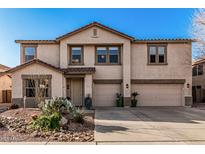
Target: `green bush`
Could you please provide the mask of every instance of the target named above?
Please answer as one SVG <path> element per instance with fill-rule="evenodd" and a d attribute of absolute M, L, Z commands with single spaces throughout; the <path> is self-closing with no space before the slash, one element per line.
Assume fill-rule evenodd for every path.
<path fill-rule="evenodd" d="M 123 99 L 122 94 L 118 93 L 116 95 L 116 106 L 119 107 L 123 107 L 124 106 L 123 101 Z"/>
<path fill-rule="evenodd" d="M 131 107 L 136 107 L 137 105 L 138 100 L 136 98 L 139 94 L 137 92 L 133 92 L 132 94 Z"/>
<path fill-rule="evenodd" d="M 56 112 L 52 113 L 54 114 L 48 115 L 42 115 L 37 118 L 31 122 L 31 127 L 38 130 L 48 131 L 49 130 L 59 130 L 60 126 L 60 122 L 61 118 L 60 114 Z"/>
<path fill-rule="evenodd" d="M 71 113 L 73 121 L 79 123 L 83 123 L 84 121 L 84 113 L 80 110 L 79 109 L 75 110 L 73 113 L 72 111 L 72 115 Z"/>

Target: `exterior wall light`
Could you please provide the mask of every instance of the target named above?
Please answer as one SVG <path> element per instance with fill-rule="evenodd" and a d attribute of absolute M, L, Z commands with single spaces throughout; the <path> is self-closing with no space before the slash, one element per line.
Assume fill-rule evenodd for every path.
<path fill-rule="evenodd" d="M 127 83 L 126 86 L 127 90 L 129 87 L 129 85 Z"/>
<path fill-rule="evenodd" d="M 187 88 L 191 87 L 190 86 L 189 82 L 188 84 L 187 82 Z"/>

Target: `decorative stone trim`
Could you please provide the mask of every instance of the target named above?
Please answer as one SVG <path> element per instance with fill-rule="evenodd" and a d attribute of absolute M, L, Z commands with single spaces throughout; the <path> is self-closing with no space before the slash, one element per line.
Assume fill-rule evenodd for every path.
<path fill-rule="evenodd" d="M 123 100 L 124 106 L 130 106 L 131 104 L 131 97 L 123 97 Z"/>
<path fill-rule="evenodd" d="M 193 102 L 192 96 L 185 96 L 185 106 L 190 106 L 194 103 Z"/>

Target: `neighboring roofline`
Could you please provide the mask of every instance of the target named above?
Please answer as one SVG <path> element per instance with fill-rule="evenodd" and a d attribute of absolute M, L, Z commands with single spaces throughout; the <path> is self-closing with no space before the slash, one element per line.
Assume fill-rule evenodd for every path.
<path fill-rule="evenodd" d="M 2 64 L 0 64 L 0 68 L 6 70 L 10 69 L 11 68 Z"/>
<path fill-rule="evenodd" d="M 192 42 L 196 42 L 196 39 L 182 38 L 177 38 L 175 39 L 137 39 L 132 42 L 133 43 L 181 43 Z"/>
<path fill-rule="evenodd" d="M 107 26 L 101 24 L 97 22 L 93 22 L 91 23 L 86 25 L 82 27 L 68 33 L 61 36 L 55 39 L 58 41 L 62 40 L 63 39 L 71 36 L 82 31 L 94 26 L 101 27 L 99 28 L 105 29 L 110 32 L 111 32 L 120 36 L 128 39 L 132 41 L 135 39 L 135 38 L 124 33 L 118 31 Z"/>
<path fill-rule="evenodd" d="M 192 65 L 193 66 L 198 64 L 205 63 L 205 58 L 201 58 L 203 59 L 199 59 L 193 62 Z"/>
<path fill-rule="evenodd" d="M 23 64 L 17 66 L 8 70 L 9 71 L 5 71 L 5 73 L 12 73 L 17 71 L 30 65 L 35 64 L 40 64 L 41 65 L 49 68 L 60 73 L 64 73 L 63 72 L 61 69 L 49 64 L 38 59 L 34 59 L 30 61 Z"/>
<path fill-rule="evenodd" d="M 15 40 L 15 43 L 30 44 L 28 43 L 37 44 L 57 44 L 59 43 L 55 40 Z"/>

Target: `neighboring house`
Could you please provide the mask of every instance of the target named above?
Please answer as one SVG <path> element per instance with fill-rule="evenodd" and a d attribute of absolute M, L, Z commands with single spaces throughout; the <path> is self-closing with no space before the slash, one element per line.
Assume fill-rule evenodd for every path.
<path fill-rule="evenodd" d="M 21 65 L 9 70 L 8 73 L 12 73 L 12 98 L 13 103 L 22 105 L 23 97 L 26 96 L 26 101 L 28 106 L 34 106 L 33 101 L 40 89 L 36 87 L 45 87 L 46 91 L 45 96 L 48 98 L 58 96 L 69 97 L 74 104 L 78 106 L 83 105 L 84 98 L 89 94 L 93 101 L 93 106 L 115 106 L 116 93 L 122 93 L 125 105 L 130 105 L 131 93 L 136 91 L 140 94 L 137 98 L 140 106 L 182 106 L 192 103 L 192 63 L 191 57 L 192 39 L 147 39 L 143 40 L 137 39 L 96 22 L 94 22 L 83 27 L 59 37 L 54 40 L 15 40 L 20 44 L 21 60 Z M 135 32 L 137 29 L 133 29 Z"/>
<path fill-rule="evenodd" d="M 192 85 L 192 89 L 193 103 L 200 103 L 204 102 L 205 104 L 205 73 L 204 75 L 205 69 L 205 58 L 197 60 L 194 62 L 193 61 L 192 68 L 192 73 L 193 79 L 192 77 L 193 82 Z"/>
<path fill-rule="evenodd" d="M 12 80 L 11 82 L 11 77 L 10 75 L 2 74 L 6 71 L 10 69 L 10 68 L 1 64 L 0 65 L 0 103 L 10 103 L 11 101 L 11 88 L 12 88 L 11 84 Z"/>

